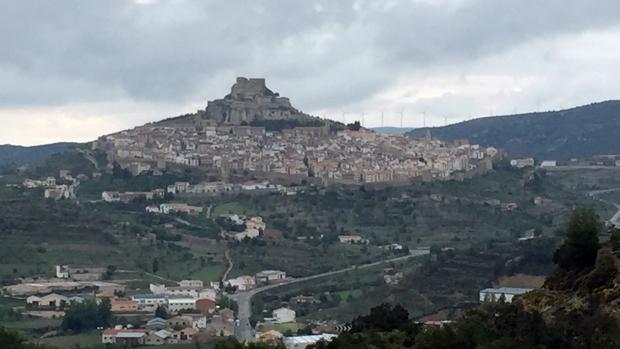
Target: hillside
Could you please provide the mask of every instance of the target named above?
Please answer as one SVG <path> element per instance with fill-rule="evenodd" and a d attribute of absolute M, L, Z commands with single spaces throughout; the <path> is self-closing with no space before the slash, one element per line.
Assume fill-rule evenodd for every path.
<path fill-rule="evenodd" d="M 0 145 L 0 166 L 7 164 L 14 163 L 20 165 L 29 163 L 46 158 L 53 154 L 62 152 L 75 146 L 77 143 L 55 143 L 53 144 L 42 145 L 29 147 L 10 145 Z"/>
<path fill-rule="evenodd" d="M 620 143 L 618 139 L 617 130 L 620 126 L 620 101 L 613 100 L 557 111 L 480 118 L 442 127 L 416 129 L 406 134 L 413 137 L 423 137 L 429 129 L 433 136 L 446 141 L 453 141 L 457 139 L 468 139 L 470 143 L 503 148 L 511 156 L 518 157 L 531 156 L 540 160 L 547 159 L 565 160 L 572 158 L 586 158 L 594 155 L 613 154 L 620 154 Z"/>

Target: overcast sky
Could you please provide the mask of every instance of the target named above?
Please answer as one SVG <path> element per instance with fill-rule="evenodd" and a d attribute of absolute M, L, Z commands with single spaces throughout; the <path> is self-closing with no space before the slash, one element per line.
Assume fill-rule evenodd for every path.
<path fill-rule="evenodd" d="M 148 0 L 54 1 L 0 0 L 0 143 L 31 145 L 60 141 L 88 141 L 107 133 L 204 108 L 208 100 L 225 96 L 237 76 L 266 77 L 269 88 L 291 98 L 293 105 L 308 113 L 350 122 L 364 115 L 365 126 L 380 126 L 382 111 L 385 125 L 398 126 L 403 115 L 403 126 L 414 127 L 425 125 L 441 125 L 481 116 L 555 109 L 618 98 L 620 84 L 620 7 L 617 0 L 468 0 L 352 1 L 330 0 L 166 1 Z"/>

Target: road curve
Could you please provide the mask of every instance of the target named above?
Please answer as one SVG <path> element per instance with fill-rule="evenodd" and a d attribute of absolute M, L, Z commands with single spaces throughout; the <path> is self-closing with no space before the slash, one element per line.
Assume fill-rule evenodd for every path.
<path fill-rule="evenodd" d="M 289 279 L 281 283 L 277 284 L 260 287 L 248 291 L 238 292 L 228 296 L 238 304 L 238 316 L 239 323 L 235 330 L 235 337 L 240 341 L 251 342 L 254 338 L 254 330 L 250 324 L 251 308 L 251 300 L 253 296 L 259 293 L 276 288 L 284 286 L 320 278 L 331 276 L 350 271 L 369 268 L 383 264 L 400 261 L 429 254 L 429 250 L 426 249 L 422 250 L 414 250 L 408 255 L 398 257 L 379 261 L 357 266 L 354 266 L 342 269 L 294 279 Z"/>

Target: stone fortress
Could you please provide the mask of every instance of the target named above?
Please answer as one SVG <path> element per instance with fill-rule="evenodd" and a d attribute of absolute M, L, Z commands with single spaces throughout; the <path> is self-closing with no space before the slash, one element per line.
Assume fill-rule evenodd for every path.
<path fill-rule="evenodd" d="M 316 119 L 311 116 L 303 113 L 298 110 L 293 108 L 288 98 L 280 96 L 266 87 L 265 78 L 250 78 L 238 77 L 229 94 L 222 99 L 218 99 L 208 102 L 206 110 L 198 115 L 198 123 L 207 126 L 234 125 L 249 124 L 256 120 L 273 120 L 288 119 L 307 120 Z"/>

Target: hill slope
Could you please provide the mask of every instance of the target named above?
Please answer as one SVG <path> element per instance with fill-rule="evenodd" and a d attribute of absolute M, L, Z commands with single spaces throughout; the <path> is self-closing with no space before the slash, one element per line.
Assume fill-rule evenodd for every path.
<path fill-rule="evenodd" d="M 29 147 L 10 145 L 0 145 L 0 166 L 11 163 L 15 163 L 20 165 L 43 159 L 53 154 L 62 152 L 74 147 L 77 143 L 56 143 L 52 144 L 42 145 Z"/>
<path fill-rule="evenodd" d="M 614 100 L 558 111 L 480 118 L 442 127 L 417 129 L 406 134 L 415 137 L 421 137 L 430 129 L 433 136 L 446 141 L 466 138 L 472 143 L 503 148 L 509 155 L 517 157 L 532 156 L 538 159 L 552 159 L 563 160 L 571 158 L 581 158 L 605 154 L 620 154 L 620 144 L 617 131 L 620 127 L 620 101 Z"/>

